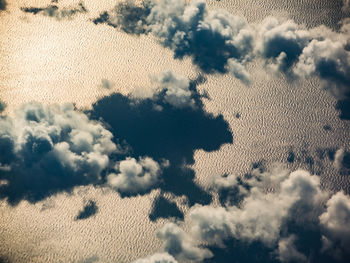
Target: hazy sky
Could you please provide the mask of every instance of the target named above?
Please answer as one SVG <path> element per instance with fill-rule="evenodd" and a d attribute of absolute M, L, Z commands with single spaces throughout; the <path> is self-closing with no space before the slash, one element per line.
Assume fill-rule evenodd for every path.
<path fill-rule="evenodd" d="M 33 0 L 24 1 L 0 0 L 0 262 L 132 262 L 145 263 L 206 262 L 347 262 L 350 257 L 350 145 L 349 141 L 350 61 L 350 2 L 346 0 L 258 1 L 152 0 L 146 1 L 76 0 Z"/>

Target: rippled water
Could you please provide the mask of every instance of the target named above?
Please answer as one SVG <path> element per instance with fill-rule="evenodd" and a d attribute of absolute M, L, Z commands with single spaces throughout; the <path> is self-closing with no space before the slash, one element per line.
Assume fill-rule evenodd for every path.
<path fill-rule="evenodd" d="M 133 90 L 146 90 L 150 87 L 149 76 L 170 68 L 176 72 L 194 78 L 198 72 L 187 58 L 183 61 L 173 60 L 171 52 L 161 47 L 150 37 L 133 37 L 104 26 L 94 26 L 84 15 L 70 21 L 58 21 L 38 16 L 25 16 L 17 8 L 23 4 L 10 0 L 9 11 L 0 14 L 0 99 L 7 103 L 9 113 L 22 103 L 34 100 L 46 103 L 74 102 L 79 107 L 88 107 L 100 97 L 115 91 L 127 93 Z M 349 189 L 349 178 L 337 176 L 329 159 L 320 160 L 318 152 L 320 148 L 344 148 L 350 150 L 348 143 L 349 133 L 349 122 L 340 121 L 334 108 L 336 100 L 321 88 L 317 79 L 290 84 L 285 79 L 278 79 L 262 70 L 262 66 L 257 62 L 249 67 L 254 76 L 254 84 L 248 88 L 232 77 L 219 75 L 208 76 L 208 81 L 199 88 L 207 91 L 212 99 L 206 102 L 206 109 L 217 114 L 222 113 L 229 123 L 234 134 L 234 144 L 224 145 L 219 151 L 209 153 L 202 151 L 196 152 L 194 167 L 198 183 L 205 187 L 212 176 L 225 173 L 244 174 L 255 161 L 264 160 L 268 163 L 277 161 L 285 162 L 291 148 L 297 154 L 306 153 L 315 160 L 314 173 L 320 173 L 323 186 L 334 190 Z M 127 199 L 121 199 L 115 192 L 82 186 L 69 196 L 62 194 L 34 205 L 24 202 L 13 208 L 2 202 L 0 206 L 0 254 L 14 262 L 75 262 L 98 259 L 102 262 L 126 262 L 155 252 L 161 245 L 155 236 L 155 230 L 165 222 L 150 223 L 148 216 L 156 190 L 147 196 Z M 240 0 L 208 1 L 210 8 L 224 8 L 232 13 L 244 15 L 249 22 L 258 22 L 269 15 L 290 17 L 309 27 L 325 24 L 335 28 L 342 17 L 340 12 L 341 0 L 313 0 L 284 1 L 276 0 L 252 1 Z M 100 210 L 95 216 L 84 221 L 74 221 L 74 217 L 81 208 L 84 200 L 95 199 Z M 85 0 L 86 6 L 96 14 L 101 10 L 114 5 L 115 1 Z M 101 88 L 101 79 L 107 79 L 115 83 L 112 91 Z M 47 5 L 47 0 L 34 1 L 23 1 L 27 5 Z M 309 169 L 308 165 L 301 161 L 290 165 L 292 169 L 300 167 Z M 332 127 L 330 132 L 323 129 L 324 124 Z M 236 113 L 240 114 L 241 118 L 236 118 Z"/>

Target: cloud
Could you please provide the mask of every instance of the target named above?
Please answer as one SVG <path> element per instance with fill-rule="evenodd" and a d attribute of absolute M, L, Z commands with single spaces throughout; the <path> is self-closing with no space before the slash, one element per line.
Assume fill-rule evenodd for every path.
<path fill-rule="evenodd" d="M 141 259 L 139 259 L 135 261 L 132 262 L 134 263 L 177 263 L 179 262 L 175 260 L 174 257 L 173 257 L 167 253 L 157 253 L 149 257 Z"/>
<path fill-rule="evenodd" d="M 319 217 L 321 225 L 324 229 L 325 240 L 328 241 L 328 246 L 331 244 L 343 250 L 349 255 L 350 251 L 350 197 L 342 192 L 338 192 L 329 199 L 326 206 L 327 206 L 326 211 Z"/>
<path fill-rule="evenodd" d="M 164 241 L 164 250 L 173 256 L 177 259 L 181 261 L 186 260 L 201 261 L 207 258 L 212 257 L 212 253 L 207 249 L 202 248 L 198 247 L 193 239 L 183 231 L 180 227 L 173 223 L 168 223 L 157 231 L 157 237 Z"/>
<path fill-rule="evenodd" d="M 278 257 L 281 262 L 307 262 L 307 259 L 305 255 L 301 253 L 295 248 L 295 244 L 294 243 L 296 239 L 295 235 L 288 236 L 290 237 L 280 239 L 278 243 L 278 252 L 277 250 Z"/>
<path fill-rule="evenodd" d="M 194 63 L 203 71 L 207 73 L 224 73 L 231 70 L 235 76 L 247 82 L 248 76 L 243 66 L 246 61 L 250 58 L 253 48 L 253 35 L 252 31 L 248 26 L 244 18 L 232 15 L 223 10 L 209 11 L 204 0 L 195 0 L 188 4 L 181 0 L 162 0 L 160 1 L 148 1 L 141 6 L 137 6 L 133 1 L 127 1 L 117 5 L 115 9 L 111 12 L 103 12 L 99 18 L 94 19 L 95 24 L 102 23 L 106 23 L 111 26 L 118 28 L 128 33 L 139 34 L 151 32 L 163 46 L 173 50 L 175 58 L 181 59 L 187 56 L 191 57 Z M 231 66 L 228 65 L 231 58 L 232 59 Z"/>
<path fill-rule="evenodd" d="M 58 20 L 67 19 L 69 19 L 76 15 L 80 13 L 86 13 L 88 12 L 83 2 L 81 2 L 75 7 L 68 7 L 60 8 L 55 4 L 51 4 L 46 7 L 22 7 L 21 10 L 26 13 L 31 13 L 35 15 L 40 14 L 44 16 L 54 17 Z"/>
<path fill-rule="evenodd" d="M 343 4 L 342 10 L 345 12 L 349 12 L 350 10 L 350 0 L 342 0 Z"/>
<path fill-rule="evenodd" d="M 83 220 L 93 216 L 94 215 L 98 212 L 98 206 L 97 206 L 95 201 L 91 200 L 89 200 L 85 206 L 84 204 L 83 210 L 79 211 L 79 213 L 76 217 L 76 220 Z"/>
<path fill-rule="evenodd" d="M 140 5 L 131 0 L 116 4 L 115 10 L 103 12 L 100 17 L 94 20 L 95 24 L 104 23 L 131 34 L 145 34 L 152 33 L 163 46 L 172 50 L 176 59 L 191 57 L 194 64 L 198 66 L 204 73 L 230 73 L 247 85 L 251 85 L 251 76 L 244 66 L 253 59 L 263 59 L 267 68 L 276 73 L 284 73 L 290 81 L 300 78 L 308 78 L 316 76 L 322 80 L 324 87 L 340 102 L 336 105 L 342 119 L 349 119 L 348 100 L 350 100 L 350 58 L 349 41 L 350 24 L 348 19 L 341 20 L 342 28 L 336 32 L 325 26 L 309 29 L 290 20 L 285 21 L 272 17 L 266 18 L 261 25 L 249 25 L 243 17 L 235 16 L 223 10 L 209 10 L 204 0 L 196 0 L 189 2 L 181 0 L 173 0 L 147 1 Z M 344 9 L 348 6 L 348 1 L 344 1 Z"/>
<path fill-rule="evenodd" d="M 114 168 L 119 173 L 112 173 L 107 176 L 107 184 L 114 189 L 124 195 L 132 195 L 146 192 L 154 187 L 160 181 L 161 166 L 151 158 L 147 157 L 139 158 L 138 162 L 135 158 L 128 158 L 116 164 Z"/>
<path fill-rule="evenodd" d="M 2 10 L 6 10 L 7 2 L 4 0 L 0 0 L 0 12 Z"/>
<path fill-rule="evenodd" d="M 276 72 L 282 72 L 287 73 L 289 69 L 293 66 L 302 52 L 304 47 L 307 45 L 310 39 L 310 33 L 306 30 L 300 29 L 298 25 L 294 21 L 290 20 L 280 23 L 275 17 L 269 17 L 264 20 L 262 24 L 258 29 L 259 36 L 257 43 L 257 50 L 258 54 L 267 60 L 268 66 Z"/>
<path fill-rule="evenodd" d="M 320 40 L 314 39 L 304 48 L 294 69 L 296 75 L 309 77 L 310 76 L 317 76 L 324 82 L 325 88 L 331 92 L 336 98 L 340 99 L 349 98 L 350 94 L 350 52 L 346 48 L 346 41 L 338 41 L 326 38 Z"/>
<path fill-rule="evenodd" d="M 172 71 L 168 70 L 153 78 L 153 82 L 158 88 L 154 96 L 154 100 L 161 100 L 173 106 L 178 108 L 191 107 L 195 107 L 195 101 L 193 97 L 194 96 L 193 91 L 190 90 L 190 83 L 189 79 L 183 76 L 174 74 Z"/>
<path fill-rule="evenodd" d="M 132 93 L 127 96 L 115 93 L 101 99 L 96 102 L 89 113 L 91 118 L 104 121 L 121 143 L 125 141 L 129 145 L 131 156 L 136 159 L 141 156 L 151 158 L 160 165 L 165 160 L 169 160 L 169 166 L 163 168 L 161 177 L 157 177 L 160 189 L 166 193 L 170 193 L 176 196 L 186 196 L 190 205 L 196 203 L 209 204 L 212 196 L 195 183 L 195 172 L 190 166 L 194 161 L 194 152 L 199 149 L 210 151 L 218 150 L 225 143 L 232 143 L 233 136 L 228 124 L 220 114 L 216 116 L 206 111 L 202 100 L 203 96 L 198 92 L 197 86 L 204 81 L 200 78 L 193 80 L 188 80 L 173 73 L 166 72 L 154 78 L 157 87 L 150 97 L 144 98 L 135 97 Z M 121 173 L 116 170 L 115 174 Z"/>
<path fill-rule="evenodd" d="M 271 172 L 265 172 L 258 175 L 258 171 L 254 171 L 255 176 L 248 180 L 249 192 L 244 198 L 239 206 L 219 207 L 215 208 L 208 206 L 198 206 L 193 208 L 190 213 L 190 218 L 192 227 L 191 230 L 194 235 L 200 239 L 209 242 L 219 243 L 223 244 L 225 239 L 232 237 L 249 242 L 256 241 L 260 241 L 267 246 L 274 246 L 280 235 L 281 228 L 285 220 L 292 216 L 291 211 L 297 208 L 303 212 L 313 206 L 324 197 L 323 196 L 319 187 L 319 179 L 315 176 L 311 176 L 308 172 L 300 170 L 290 173 L 285 170 L 276 168 Z M 275 187 L 275 191 L 266 193 L 267 186 Z M 227 180 L 233 181 L 230 176 Z"/>
<path fill-rule="evenodd" d="M 32 202 L 39 200 L 59 191 L 70 191 L 74 186 L 95 183 L 101 179 L 102 172 L 110 165 L 110 155 L 118 153 L 119 147 L 112 140 L 113 136 L 100 122 L 89 119 L 87 115 L 77 110 L 70 104 L 45 106 L 38 103 L 29 103 L 21 106 L 17 111 L 14 117 L 6 116 L 0 117 L 0 165 L 9 167 L 8 171 L 0 171 L 0 177 L 8 183 L 2 186 L 1 193 L 2 198 L 7 197 L 9 202 L 16 202 L 22 199 L 26 199 Z"/>
<path fill-rule="evenodd" d="M 343 150 L 345 149 L 338 149 L 335 154 L 334 159 L 334 164 L 335 168 L 339 170 L 340 174 L 345 175 L 350 173 L 350 153 L 346 151 Z"/>
<path fill-rule="evenodd" d="M 110 26 L 121 30 L 129 34 L 134 34 L 138 35 L 147 33 L 148 30 L 146 20 L 150 12 L 152 5 L 151 1 L 144 1 L 139 5 L 135 4 L 134 0 L 130 0 L 123 2 L 119 2 L 112 11 L 108 12 L 106 11 L 100 14 L 100 16 L 92 20 L 95 25 L 104 23 Z"/>

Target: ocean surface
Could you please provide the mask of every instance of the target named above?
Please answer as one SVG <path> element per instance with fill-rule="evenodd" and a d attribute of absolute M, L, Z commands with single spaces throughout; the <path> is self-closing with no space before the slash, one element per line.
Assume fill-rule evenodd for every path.
<path fill-rule="evenodd" d="M 26 15 L 18 8 L 24 6 L 46 6 L 49 1 L 40 0 L 22 1 L 8 0 L 8 10 L 0 14 L 0 99 L 8 105 L 6 112 L 11 115 L 23 102 L 38 101 L 46 104 L 71 102 L 81 109 L 89 109 L 96 100 L 114 92 L 125 94 L 136 92 L 146 94 L 151 87 L 150 77 L 168 69 L 194 79 L 198 74 L 198 70 L 189 59 L 175 60 L 171 51 L 160 46 L 152 36 L 132 36 L 103 25 L 96 26 L 88 19 L 115 5 L 116 1 L 85 0 L 85 4 L 90 11 L 88 17 L 81 15 L 66 21 L 57 21 L 48 17 Z M 247 87 L 232 76 L 216 74 L 206 76 L 207 81 L 198 88 L 208 93 L 210 99 L 205 100 L 205 109 L 216 115 L 221 113 L 230 126 L 234 137 L 234 144 L 225 144 L 216 152 L 195 151 L 193 168 L 199 185 L 206 189 L 214 176 L 225 174 L 244 175 L 257 161 L 271 164 L 277 162 L 286 163 L 291 170 L 304 168 L 320 176 L 322 187 L 333 191 L 344 190 L 350 193 L 350 177 L 335 175 L 335 169 L 329 157 L 321 158 L 320 151 L 327 149 L 340 149 L 350 150 L 349 139 L 350 121 L 341 121 L 335 108 L 336 100 L 327 91 L 323 90 L 318 78 L 293 82 L 266 72 L 261 61 L 249 63 L 248 70 L 254 77 L 252 86 Z M 167 220 L 150 221 L 149 216 L 154 198 L 160 193 L 158 189 L 143 197 L 122 198 L 112 190 L 88 186 L 76 188 L 73 194 L 62 193 L 34 204 L 23 201 L 13 208 L 4 201 L 0 201 L 0 255 L 12 262 L 128 262 L 154 253 L 162 246 L 155 233 Z M 225 0 L 217 1 L 207 0 L 210 9 L 223 8 L 234 14 L 245 16 L 249 23 L 258 23 L 268 16 L 277 16 L 292 19 L 308 28 L 324 25 L 336 29 L 342 17 L 340 0 L 299 0 L 291 1 L 269 0 Z M 98 214 L 85 220 L 74 220 L 77 214 L 87 200 L 94 200 L 98 206 Z M 176 202 L 185 213 L 189 208 L 184 197 L 175 197 Z M 103 88 L 102 83 L 103 78 L 114 84 L 110 89 Z M 292 151 L 297 158 L 295 162 L 288 164 L 287 159 Z"/>

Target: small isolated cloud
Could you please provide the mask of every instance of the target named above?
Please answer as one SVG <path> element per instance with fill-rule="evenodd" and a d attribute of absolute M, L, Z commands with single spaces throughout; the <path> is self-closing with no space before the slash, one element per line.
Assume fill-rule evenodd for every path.
<path fill-rule="evenodd" d="M 173 257 L 167 253 L 157 253 L 151 256 L 146 258 L 138 259 L 135 261 L 132 262 L 134 263 L 178 263 L 178 261 L 176 261 L 174 257 Z"/>
<path fill-rule="evenodd" d="M 321 225 L 324 230 L 325 240 L 328 247 L 339 247 L 343 250 L 349 255 L 350 251 L 350 197 L 342 192 L 338 192 L 329 199 L 327 203 L 327 207 L 325 212 L 319 216 Z"/>
<path fill-rule="evenodd" d="M 116 164 L 114 168 L 118 173 L 112 173 L 107 176 L 107 184 L 114 189 L 124 195 L 133 195 L 146 192 L 154 187 L 158 183 L 160 179 L 161 167 L 158 163 L 151 158 L 147 157 L 139 158 L 138 162 L 135 158 L 128 158 Z"/>
<path fill-rule="evenodd" d="M 181 75 L 175 75 L 172 71 L 168 70 L 153 78 L 153 82 L 158 88 L 154 96 L 156 100 L 161 100 L 175 107 L 181 108 L 188 107 L 195 107 L 195 102 L 193 98 L 194 94 L 190 89 L 190 83 L 189 79 Z"/>
<path fill-rule="evenodd" d="M 164 250 L 173 256 L 177 259 L 181 261 L 185 260 L 186 261 L 190 260 L 195 261 L 203 261 L 204 259 L 212 257 L 212 253 L 208 249 L 200 248 L 192 238 L 192 237 L 185 233 L 180 227 L 173 223 L 168 223 L 158 230 L 157 235 L 158 238 L 164 241 Z"/>
<path fill-rule="evenodd" d="M 97 206 L 95 201 L 91 200 L 88 201 L 88 202 L 83 208 L 76 217 L 76 220 L 83 220 L 88 218 L 94 215 L 98 212 L 98 206 Z"/>
<path fill-rule="evenodd" d="M 80 13 L 86 13 L 88 12 L 83 2 L 80 2 L 77 6 L 71 7 L 67 7 L 61 8 L 57 5 L 53 3 L 49 5 L 46 7 L 22 7 L 21 10 L 26 13 L 31 13 L 35 15 L 40 14 L 44 16 L 54 17 L 58 20 L 67 19 L 69 19 L 76 15 Z"/>
<path fill-rule="evenodd" d="M 6 10 L 7 3 L 6 0 L 0 0 L 0 12 L 2 10 Z"/>

